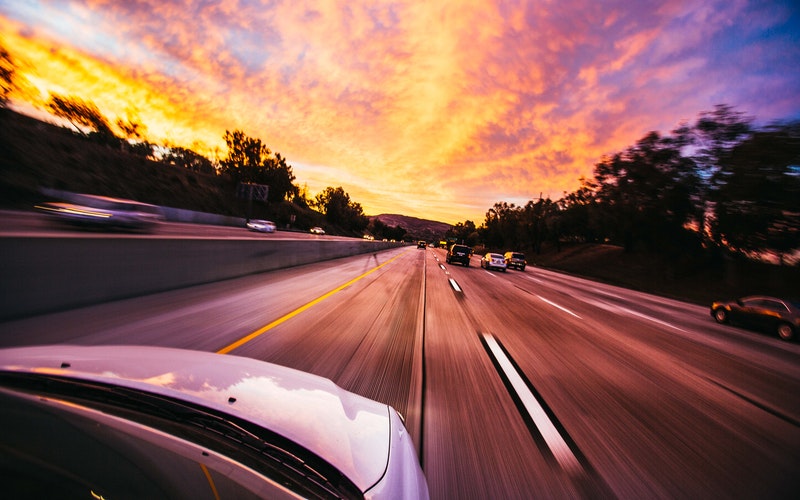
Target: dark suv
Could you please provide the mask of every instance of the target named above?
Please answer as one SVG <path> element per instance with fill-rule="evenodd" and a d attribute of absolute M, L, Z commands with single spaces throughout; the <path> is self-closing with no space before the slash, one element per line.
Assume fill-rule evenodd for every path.
<path fill-rule="evenodd" d="M 524 254 L 519 252 L 505 252 L 504 256 L 507 267 L 513 267 L 518 269 L 524 271 L 526 266 L 526 262 Z"/>
<path fill-rule="evenodd" d="M 461 262 L 464 266 L 469 267 L 472 251 L 470 247 L 463 245 L 454 244 L 450 248 L 447 254 L 446 261 L 448 264 L 454 262 Z"/>

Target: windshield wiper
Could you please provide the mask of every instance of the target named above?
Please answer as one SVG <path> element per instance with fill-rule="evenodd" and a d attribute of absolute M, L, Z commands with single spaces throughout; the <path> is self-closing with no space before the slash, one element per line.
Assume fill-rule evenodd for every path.
<path fill-rule="evenodd" d="M 127 387 L 60 376 L 10 372 L 0 372 L 0 385 L 85 405 L 97 410 L 144 424 L 201 445 L 230 457 L 278 481 L 285 486 L 303 495 L 318 498 L 364 498 L 357 487 L 337 469 L 312 452 L 274 432 L 237 417 L 178 399 Z"/>

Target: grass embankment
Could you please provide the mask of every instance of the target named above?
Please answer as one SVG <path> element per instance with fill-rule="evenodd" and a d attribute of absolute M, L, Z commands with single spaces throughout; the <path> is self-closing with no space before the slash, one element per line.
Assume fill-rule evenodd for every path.
<path fill-rule="evenodd" d="M 563 245 L 561 251 L 551 248 L 544 249 L 541 254 L 526 254 L 529 264 L 550 268 L 612 284 L 708 306 L 714 300 L 734 298 L 754 294 L 772 295 L 782 297 L 798 297 L 800 293 L 800 266 L 779 266 L 749 261 L 729 259 L 704 263 L 687 263 L 680 265 L 657 256 L 634 253 L 625 253 L 623 248 L 609 245 L 589 244 Z"/>

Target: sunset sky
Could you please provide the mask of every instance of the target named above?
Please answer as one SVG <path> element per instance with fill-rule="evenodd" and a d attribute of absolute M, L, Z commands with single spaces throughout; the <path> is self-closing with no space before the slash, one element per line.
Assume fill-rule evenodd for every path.
<path fill-rule="evenodd" d="M 796 1 L 723 0 L 615 1 L 587 0 L 475 1 L 245 0 L 221 1 L 117 0 L 0 0 L 0 41 L 19 64 L 18 72 L 30 83 L 28 102 L 41 106 L 52 92 L 92 101 L 110 121 L 130 117 L 144 124 L 150 141 L 188 147 L 213 158 L 215 148 L 225 156 L 224 131 L 239 129 L 284 156 L 312 197 L 327 186 L 342 186 L 367 214 L 397 213 L 452 223 L 473 220 L 478 226 L 495 201 L 522 204 L 541 195 L 555 200 L 578 188 L 580 176 L 589 177 L 602 155 L 621 151 L 652 130 L 666 133 L 717 104 L 728 104 L 762 122 L 800 118 L 800 13 Z"/>

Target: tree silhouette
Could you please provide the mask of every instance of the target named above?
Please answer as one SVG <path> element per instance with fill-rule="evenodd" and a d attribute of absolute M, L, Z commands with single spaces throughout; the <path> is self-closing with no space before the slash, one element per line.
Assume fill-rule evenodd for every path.
<path fill-rule="evenodd" d="M 5 107 L 11 94 L 15 87 L 15 80 L 16 65 L 10 54 L 5 47 L 0 46 L 0 107 Z"/>
<path fill-rule="evenodd" d="M 293 183 L 295 179 L 292 168 L 281 155 L 276 153 L 273 157 L 271 150 L 259 139 L 248 137 L 243 131 L 237 130 L 231 132 L 226 130 L 224 138 L 228 148 L 228 156 L 220 161 L 221 171 L 237 182 L 263 184 L 269 185 L 269 201 L 274 202 L 282 201 L 288 197 L 297 195 L 298 189 Z"/>
<path fill-rule="evenodd" d="M 95 104 L 89 101 L 85 101 L 78 97 L 72 96 L 63 96 L 56 94 L 51 94 L 50 99 L 47 103 L 47 108 L 57 116 L 66 119 L 72 125 L 76 132 L 97 142 L 108 145 L 118 146 L 120 142 L 119 138 L 114 134 L 108 121 Z"/>
<path fill-rule="evenodd" d="M 598 185 L 593 180 L 581 177 L 581 185 L 579 189 L 571 193 L 565 194 L 563 198 L 557 201 L 559 222 L 559 237 L 556 241 L 557 245 L 562 237 L 567 241 L 582 243 L 602 241 L 608 232 L 604 225 L 604 220 L 600 215 L 600 211 L 595 194 Z"/>
<path fill-rule="evenodd" d="M 190 149 L 175 146 L 177 147 L 170 147 L 164 155 L 162 161 L 168 164 L 182 167 L 195 172 L 207 174 L 215 174 L 216 170 L 210 160 Z"/>
<path fill-rule="evenodd" d="M 474 222 L 470 220 L 467 220 L 463 223 L 458 223 L 450 228 L 445 234 L 445 238 L 451 238 L 457 242 L 465 244 L 471 247 L 476 246 L 480 240 L 480 236 Z"/>
<path fill-rule="evenodd" d="M 699 190 L 699 180 L 692 160 L 682 156 L 679 148 L 668 138 L 663 138 L 656 132 L 650 132 L 634 146 L 598 163 L 595 168 L 595 180 L 598 186 L 596 195 L 598 202 L 611 220 L 611 227 L 615 228 L 613 238 L 622 243 L 627 251 L 633 251 L 637 244 L 641 244 L 649 251 L 660 251 L 680 240 L 686 230 L 685 226 L 696 220 L 693 198 Z"/>
<path fill-rule="evenodd" d="M 132 139 L 142 141 L 145 139 L 146 128 L 142 123 L 135 119 L 129 117 L 126 119 L 119 118 L 115 123 L 118 129 L 123 133 L 123 137 L 127 139 Z"/>
<path fill-rule="evenodd" d="M 357 231 L 363 231 L 367 226 L 368 220 L 363 214 L 363 210 L 360 204 L 352 201 L 348 193 L 347 194 L 341 186 L 336 188 L 328 187 L 322 192 L 316 195 L 314 204 L 321 212 L 325 214 L 326 220 L 330 223 L 346 229 Z"/>
<path fill-rule="evenodd" d="M 715 187 L 711 197 L 714 206 L 711 228 L 717 243 L 740 253 L 751 254 L 770 252 L 777 254 L 783 263 L 786 256 L 800 250 L 800 123 L 773 126 L 757 132 L 723 156 L 713 179 Z"/>

